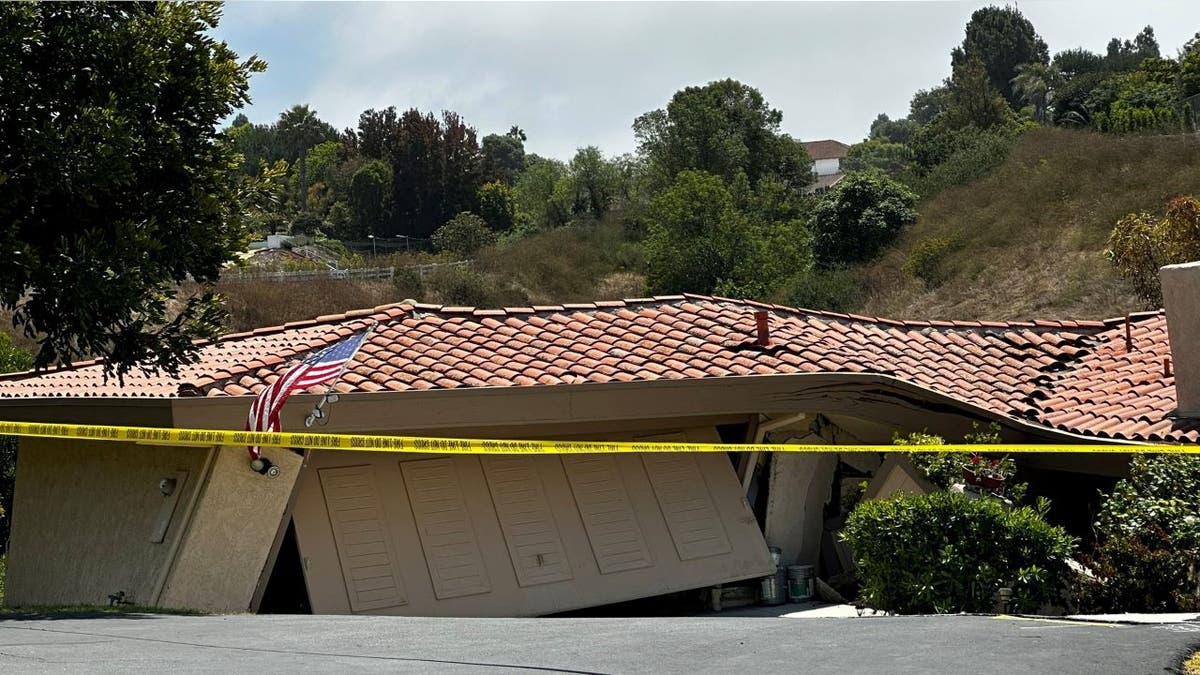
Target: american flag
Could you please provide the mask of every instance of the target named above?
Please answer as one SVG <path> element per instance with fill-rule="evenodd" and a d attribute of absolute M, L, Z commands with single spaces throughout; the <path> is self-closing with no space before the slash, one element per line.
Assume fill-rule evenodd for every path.
<path fill-rule="evenodd" d="M 293 366 L 258 394 L 250 410 L 246 424 L 246 431 L 267 432 L 280 432 L 281 426 L 279 414 L 291 392 L 335 381 L 340 375 L 344 367 L 355 355 L 370 330 L 367 329 L 311 355 Z M 260 452 L 258 445 L 247 448 L 253 460 L 258 459 Z"/>

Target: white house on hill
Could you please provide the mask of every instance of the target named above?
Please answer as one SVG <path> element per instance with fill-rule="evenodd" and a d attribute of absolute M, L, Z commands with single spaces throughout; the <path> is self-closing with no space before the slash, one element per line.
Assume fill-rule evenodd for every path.
<path fill-rule="evenodd" d="M 842 161 L 847 155 L 850 146 L 835 140 L 827 139 L 817 141 L 803 142 L 804 146 L 813 161 L 813 170 L 817 177 L 817 182 L 807 188 L 809 192 L 815 192 L 822 191 L 831 187 L 843 177 Z"/>

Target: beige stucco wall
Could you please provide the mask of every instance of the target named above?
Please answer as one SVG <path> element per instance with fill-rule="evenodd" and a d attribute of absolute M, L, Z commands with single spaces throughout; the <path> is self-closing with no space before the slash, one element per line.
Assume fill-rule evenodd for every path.
<path fill-rule="evenodd" d="M 615 602 L 766 575 L 774 568 L 728 459 L 724 454 L 540 456 L 420 456 L 383 453 L 316 452 L 303 471 L 293 514 L 313 612 L 477 616 L 531 616 Z M 677 433 L 690 441 L 716 440 L 712 427 Z M 628 435 L 610 433 L 614 441 Z"/>
<path fill-rule="evenodd" d="M 249 458 L 245 447 L 224 447 L 219 450 L 207 481 L 201 493 L 157 604 L 163 607 L 187 608 L 218 612 L 235 612 L 253 610 L 255 595 L 285 516 L 302 461 L 300 456 L 288 450 L 273 448 L 264 449 L 263 454 L 280 469 L 279 475 L 272 477 L 258 474 L 249 469 Z"/>
<path fill-rule="evenodd" d="M 182 521 L 186 504 L 196 489 L 207 450 L 194 448 L 142 446 L 130 443 L 24 438 L 20 439 L 5 601 L 10 606 L 73 604 L 109 604 L 108 595 L 121 592 L 138 604 L 151 604 Z M 158 484 L 162 478 L 175 478 L 179 484 L 173 497 L 164 497 Z"/>
<path fill-rule="evenodd" d="M 1160 270 L 1163 299 L 1167 318 L 1179 414 L 1190 417 L 1200 417 L 1200 261 L 1166 266 Z"/>

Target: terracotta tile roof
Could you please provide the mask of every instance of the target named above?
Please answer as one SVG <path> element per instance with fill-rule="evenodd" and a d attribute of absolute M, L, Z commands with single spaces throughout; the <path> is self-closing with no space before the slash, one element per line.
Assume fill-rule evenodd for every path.
<path fill-rule="evenodd" d="M 1163 359 L 1169 356 L 1165 319 L 1159 312 L 1131 318 L 1132 352 L 1125 347 L 1124 319 L 1093 321 L 971 322 L 892 320 L 789 308 L 746 301 L 688 295 L 569 305 L 490 309 L 396 304 L 228 336 L 202 348 L 200 360 L 176 376 L 130 374 L 123 385 L 103 379 L 101 367 L 93 362 L 51 372 L 0 377 L 0 397 L 115 397 L 236 396 L 254 394 L 279 374 L 285 363 L 378 321 L 377 329 L 336 387 L 343 392 L 360 392 L 552 385 L 820 372 L 885 374 L 1001 415 L 1073 433 L 1105 438 L 1183 442 L 1200 442 L 1200 421 L 1174 421 L 1168 416 L 1175 407 L 1174 379 L 1163 373 Z M 756 346 L 754 310 L 770 312 L 771 345 Z"/>
<path fill-rule="evenodd" d="M 825 140 L 803 142 L 803 145 L 808 152 L 812 160 L 835 159 L 847 157 L 850 146 L 835 140 L 827 139 Z"/>

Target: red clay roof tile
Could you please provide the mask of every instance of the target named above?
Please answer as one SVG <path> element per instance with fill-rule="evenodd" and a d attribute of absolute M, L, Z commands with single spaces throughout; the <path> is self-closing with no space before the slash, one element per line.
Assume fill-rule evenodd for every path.
<path fill-rule="evenodd" d="M 93 361 L 54 371 L 0 376 L 0 397 L 171 397 L 184 395 L 247 396 L 274 380 L 286 363 L 377 321 L 375 334 L 335 388 L 341 392 L 473 387 L 546 386 L 568 383 L 698 378 L 801 372 L 866 372 L 887 374 L 1001 415 L 1086 436 L 1193 443 L 1200 441 L 1200 422 L 1169 418 L 1175 406 L 1174 379 L 1163 374 L 1162 360 L 1170 354 L 1164 316 L 1157 312 L 1129 316 L 1134 351 L 1125 352 L 1125 318 L 1103 321 L 971 322 L 893 321 L 690 295 L 502 310 L 397 304 L 231 335 L 202 348 L 198 363 L 183 367 L 177 377 L 129 373 L 122 384 L 104 378 L 101 366 Z M 770 312 L 771 349 L 756 346 L 753 311 L 765 308 Z"/>

